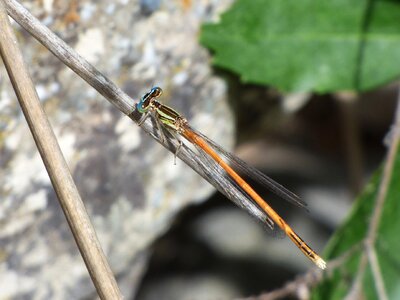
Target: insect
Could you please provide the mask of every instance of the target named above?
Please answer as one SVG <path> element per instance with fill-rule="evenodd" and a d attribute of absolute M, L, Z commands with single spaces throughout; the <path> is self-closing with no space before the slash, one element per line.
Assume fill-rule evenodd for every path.
<path fill-rule="evenodd" d="M 232 154 L 226 151 L 216 143 L 191 127 L 186 118 L 170 107 L 163 104 L 157 100 L 162 95 L 162 89 L 159 87 L 153 87 L 150 91 L 143 96 L 136 106 L 137 111 L 144 115 L 138 124 L 141 125 L 148 116 L 152 115 L 156 123 L 162 139 L 166 139 L 162 129 L 166 128 L 179 142 L 176 153 L 178 153 L 183 142 L 180 137 L 182 137 L 201 151 L 224 170 L 225 174 L 245 193 L 247 201 L 251 201 L 258 207 L 268 216 L 268 221 L 271 225 L 276 224 L 309 259 L 322 269 L 326 269 L 326 262 L 309 246 L 296 233 L 262 197 L 227 163 L 229 162 L 235 166 L 239 171 L 258 181 L 267 187 L 279 196 L 300 206 L 304 206 L 303 202 L 294 194 L 273 180 L 256 169 L 250 166 Z"/>

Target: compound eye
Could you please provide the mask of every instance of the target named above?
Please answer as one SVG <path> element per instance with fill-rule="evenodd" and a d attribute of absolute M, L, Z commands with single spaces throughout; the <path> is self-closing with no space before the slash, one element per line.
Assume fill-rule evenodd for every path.
<path fill-rule="evenodd" d="M 157 98 L 160 96 L 161 96 L 162 92 L 163 92 L 161 88 L 159 87 L 155 87 L 153 88 L 152 88 L 150 93 L 152 97 Z"/>
<path fill-rule="evenodd" d="M 142 103 L 143 108 L 147 108 L 148 105 L 149 107 L 151 96 L 150 98 L 151 92 L 149 92 L 147 93 L 142 97 L 140 102 Z"/>

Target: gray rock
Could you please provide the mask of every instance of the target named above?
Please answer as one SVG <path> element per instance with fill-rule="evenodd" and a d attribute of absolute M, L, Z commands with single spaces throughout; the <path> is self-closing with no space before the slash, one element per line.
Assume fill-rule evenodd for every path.
<path fill-rule="evenodd" d="M 175 215 L 180 209 L 190 203 L 203 201 L 214 189 L 180 161 L 175 166 L 173 155 L 162 148 L 61 63 L 24 31 L 18 29 L 20 44 L 39 94 L 110 263 L 126 299 L 134 295 L 147 261 L 149 245 L 161 234 L 167 230 Z M 226 146 L 231 146 L 233 141 L 232 116 L 227 105 L 225 84 L 211 73 L 207 51 L 198 44 L 198 35 L 201 23 L 216 17 L 218 12 L 227 7 L 232 0 L 199 2 L 181 1 L 152 1 L 143 13 L 143 1 L 81 1 L 77 2 L 23 1 L 27 8 L 92 63 L 136 99 L 153 85 L 159 85 L 165 90 L 162 100 L 187 116 L 193 126 Z M 0 88 L 0 222 L 0 298 L 27 299 L 76 299 L 95 296 L 94 289 L 51 186 L 49 179 L 21 113 L 5 71 L 1 67 Z"/>

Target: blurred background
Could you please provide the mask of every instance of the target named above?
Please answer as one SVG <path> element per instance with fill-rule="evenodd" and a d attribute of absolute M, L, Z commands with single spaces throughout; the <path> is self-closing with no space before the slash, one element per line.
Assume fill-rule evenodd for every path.
<path fill-rule="evenodd" d="M 161 101 L 185 115 L 192 126 L 297 194 L 308 204 L 308 212 L 281 200 L 249 179 L 256 189 L 317 253 L 322 253 L 330 237 L 346 218 L 356 197 L 382 162 L 395 109 L 398 86 L 388 80 L 366 86 L 358 79 L 351 84 L 330 87 L 324 76 L 336 77 L 315 53 L 315 66 L 307 71 L 324 70 L 314 75 L 323 81 L 299 80 L 300 84 L 283 82 L 281 86 L 264 71 L 254 68 L 254 74 L 266 74 L 260 79 L 254 79 L 250 63 L 244 59 L 251 56 L 245 46 L 236 51 L 244 55 L 224 54 L 239 65 L 229 64 L 217 52 L 235 48 L 224 41 L 245 39 L 248 44 L 260 37 L 255 18 L 237 14 L 243 1 L 237 1 L 231 13 L 232 0 L 179 0 L 59 1 L 20 1 L 28 10 L 137 101 L 151 86 L 161 86 L 164 91 Z M 271 233 L 222 195 L 181 161 L 174 165 L 174 155 L 163 148 L 68 69 L 14 22 L 22 50 L 38 92 L 121 289 L 127 299 L 231 299 L 256 295 L 277 288 L 314 267 L 287 238 Z M 63 215 L 16 99 L 5 70 L 0 68 L 0 299 L 94 299 L 96 294 Z M 287 59 L 288 70 L 271 62 L 271 73 L 290 77 L 297 72 L 296 61 Z M 243 22 L 243 27 L 202 27 L 204 23 L 217 24 L 233 20 Z M 349 73 L 356 70 L 344 59 L 332 62 Z M 283 24 L 292 30 L 295 24 Z M 285 19 L 276 9 L 278 19 Z M 290 48 L 299 46 L 291 44 L 283 47 Z M 281 60 L 275 52 L 274 61 Z"/>

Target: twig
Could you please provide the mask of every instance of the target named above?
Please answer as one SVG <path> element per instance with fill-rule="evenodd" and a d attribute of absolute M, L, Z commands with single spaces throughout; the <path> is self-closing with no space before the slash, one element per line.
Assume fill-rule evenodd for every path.
<path fill-rule="evenodd" d="M 368 259 L 371 266 L 372 273 L 375 280 L 374 280 L 377 292 L 378 298 L 382 300 L 384 300 L 388 299 L 381 270 L 376 253 L 375 248 L 370 246 L 367 250 Z"/>
<path fill-rule="evenodd" d="M 48 49 L 66 65 L 97 90 L 101 94 L 121 110 L 125 114 L 129 114 L 133 109 L 132 101 L 128 95 L 127 95 L 112 82 L 82 57 L 73 49 L 57 36 L 37 19 L 17 1 L 13 0 L 3 0 L 5 4 L 8 14 L 18 23 Z"/>
<path fill-rule="evenodd" d="M 342 265 L 346 261 L 357 251 L 359 251 L 361 247 L 361 244 L 356 244 L 342 254 L 338 257 L 332 260 L 327 263 L 327 269 L 324 271 L 320 269 L 314 268 L 310 270 L 306 273 L 298 277 L 293 281 L 287 283 L 281 288 L 256 296 L 240 299 L 243 300 L 270 300 L 281 299 L 285 297 L 299 295 L 300 293 L 304 293 L 304 290 L 308 290 L 315 286 L 323 280 L 325 272 L 331 272 Z"/>
<path fill-rule="evenodd" d="M 133 121 L 138 122 L 142 116 L 136 109 L 132 99 L 82 57 L 49 29 L 45 26 L 20 4 L 14 0 L 3 0 L 10 16 L 66 65 L 87 82 L 122 112 L 130 117 Z M 248 211 L 263 223 L 265 222 L 265 214 L 256 206 L 250 203 L 246 206 L 241 205 L 246 199 L 240 189 L 225 176 L 214 169 L 209 167 L 202 159 L 195 155 L 184 143 L 177 156 L 191 168 L 213 185 L 223 194 L 233 201 L 239 206 Z M 148 133 L 161 144 L 172 152 L 176 152 L 177 143 L 172 138 L 160 139 L 157 129 L 149 118 L 140 127 Z"/>
<path fill-rule="evenodd" d="M 358 272 L 357 273 L 344 299 L 345 300 L 360 299 L 364 298 L 360 295 L 362 292 L 362 282 L 364 277 L 364 273 L 368 262 L 366 256 L 362 255 L 361 255 Z M 365 244 L 364 247 L 365 249 Z"/>
<path fill-rule="evenodd" d="M 123 299 L 101 247 L 68 168 L 51 127 L 44 112 L 32 81 L 25 66 L 15 35 L 12 29 L 2 0 L 0 0 L 0 52 L 16 94 L 41 156 L 75 239 L 91 276 L 93 282 L 101 299 Z"/>

